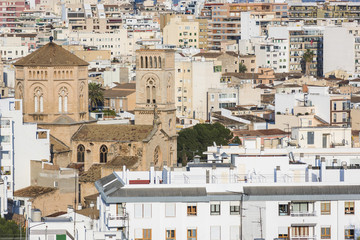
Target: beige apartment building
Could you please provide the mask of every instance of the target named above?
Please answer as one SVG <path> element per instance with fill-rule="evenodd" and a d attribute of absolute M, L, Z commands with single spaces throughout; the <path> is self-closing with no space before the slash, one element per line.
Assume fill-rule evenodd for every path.
<path fill-rule="evenodd" d="M 164 27 L 163 32 L 164 45 L 174 45 L 177 47 L 192 47 L 199 48 L 199 22 L 195 21 L 184 21 L 181 16 L 176 16 L 171 18 L 169 23 Z"/>
<path fill-rule="evenodd" d="M 175 62 L 175 104 L 177 117 L 193 118 L 202 121 L 208 120 L 207 98 L 208 90 L 211 88 L 220 88 L 222 84 L 220 84 L 221 72 L 221 62 L 219 61 L 207 59 L 195 60 L 185 58 Z"/>

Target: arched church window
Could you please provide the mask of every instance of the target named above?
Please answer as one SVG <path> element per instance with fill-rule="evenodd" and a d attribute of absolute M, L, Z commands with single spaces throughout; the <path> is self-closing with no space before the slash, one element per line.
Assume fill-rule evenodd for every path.
<path fill-rule="evenodd" d="M 79 100 L 79 104 L 80 112 L 82 112 L 86 111 L 85 109 L 84 94 L 85 88 L 85 84 L 83 81 L 80 85 L 80 91 Z"/>
<path fill-rule="evenodd" d="M 159 146 L 157 146 L 154 151 L 154 158 L 153 160 L 155 165 L 156 165 L 160 162 L 162 162 L 162 161 L 161 157 L 162 159 L 161 151 Z"/>
<path fill-rule="evenodd" d="M 143 68 L 144 68 L 144 60 L 142 55 L 140 58 L 140 67 Z"/>
<path fill-rule="evenodd" d="M 31 71 L 27 72 L 29 73 L 29 78 L 32 78 L 32 72 Z"/>
<path fill-rule="evenodd" d="M 146 83 L 146 95 L 147 103 L 156 103 L 156 87 L 155 80 L 153 78 L 149 78 Z"/>
<path fill-rule="evenodd" d="M 106 163 L 107 161 L 107 159 L 108 149 L 106 145 L 102 145 L 100 148 L 100 163 Z"/>
<path fill-rule="evenodd" d="M 148 57 L 146 55 L 145 60 L 145 68 L 148 68 Z"/>
<path fill-rule="evenodd" d="M 161 57 L 159 55 L 158 60 L 158 67 L 161 68 L 162 67 L 161 64 L 162 64 L 161 61 Z"/>
<path fill-rule="evenodd" d="M 157 57 L 154 57 L 154 68 L 157 68 Z"/>
<path fill-rule="evenodd" d="M 34 110 L 36 113 L 39 112 L 43 112 L 43 92 L 41 88 L 42 87 L 37 87 L 36 89 L 35 87 L 34 94 Z"/>
<path fill-rule="evenodd" d="M 85 158 L 85 149 L 84 145 L 80 144 L 79 146 L 78 144 L 77 151 L 77 162 L 84 162 Z"/>
<path fill-rule="evenodd" d="M 154 58 L 150 57 L 149 58 L 150 64 L 150 68 L 153 68 L 153 63 L 152 59 Z"/>
<path fill-rule="evenodd" d="M 63 112 L 68 112 L 68 106 L 67 108 L 68 102 L 68 91 L 66 87 L 62 87 L 59 92 L 58 97 L 59 101 L 59 105 L 58 108 L 60 113 Z"/>

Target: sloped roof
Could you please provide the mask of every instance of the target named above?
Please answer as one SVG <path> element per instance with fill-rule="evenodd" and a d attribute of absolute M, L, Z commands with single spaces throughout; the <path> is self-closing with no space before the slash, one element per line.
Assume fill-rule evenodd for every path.
<path fill-rule="evenodd" d="M 128 90 L 116 89 L 112 88 L 114 89 L 105 90 L 104 93 L 104 98 L 117 98 L 126 97 L 136 92 L 133 90 Z"/>
<path fill-rule="evenodd" d="M 201 53 L 196 54 L 192 57 L 197 57 L 212 58 L 216 58 L 220 56 L 221 55 L 223 54 L 220 52 L 203 52 Z"/>
<path fill-rule="evenodd" d="M 56 138 L 52 135 L 50 135 L 50 143 L 53 147 L 53 152 L 58 153 L 62 152 L 66 152 L 70 151 L 70 148 L 64 143 L 58 139 Z"/>
<path fill-rule="evenodd" d="M 281 135 L 285 135 L 288 133 L 280 129 L 264 129 L 262 130 L 243 130 L 237 131 L 239 130 L 234 130 L 233 133 L 236 136 L 268 136 Z"/>
<path fill-rule="evenodd" d="M 105 166 L 105 167 L 114 168 L 120 168 L 124 166 L 124 165 L 129 169 L 135 165 L 139 160 L 139 157 L 135 156 L 117 156 L 112 160 L 106 163 Z"/>
<path fill-rule="evenodd" d="M 101 177 L 101 164 L 94 164 L 86 171 L 81 173 L 79 177 L 79 182 L 94 182 L 100 179 Z"/>
<path fill-rule="evenodd" d="M 129 125 L 111 124 L 107 125 L 96 124 L 92 125 L 82 125 L 78 131 L 73 135 L 72 140 L 79 141 L 96 141 L 100 142 L 119 141 L 125 142 L 138 141 L 144 140 L 151 132 L 154 126 L 150 125 Z"/>
<path fill-rule="evenodd" d="M 85 66 L 89 65 L 87 62 L 79 58 L 75 55 L 56 44 L 52 42 L 48 43 L 36 51 L 24 57 L 18 61 L 13 65 L 17 66 Z"/>
<path fill-rule="evenodd" d="M 52 192 L 56 190 L 56 188 L 51 187 L 33 186 L 28 186 L 30 187 L 23 188 L 18 190 L 14 192 L 14 196 L 17 197 L 35 198 L 42 195 Z"/>

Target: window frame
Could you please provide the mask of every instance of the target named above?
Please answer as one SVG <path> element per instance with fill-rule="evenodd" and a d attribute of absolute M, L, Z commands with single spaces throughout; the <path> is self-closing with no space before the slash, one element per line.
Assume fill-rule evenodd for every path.
<path fill-rule="evenodd" d="M 344 232 L 344 238 L 347 239 L 355 239 L 355 229 L 353 228 L 348 228 L 350 229 L 345 229 Z M 350 231 L 348 232 L 352 231 L 352 234 L 347 235 L 347 231 Z"/>
<path fill-rule="evenodd" d="M 197 206 L 196 204 L 194 205 L 187 205 L 187 216 L 197 216 Z"/>
<path fill-rule="evenodd" d="M 166 229 L 165 234 L 165 239 L 168 240 L 176 240 L 176 229 Z M 173 232 L 173 237 L 172 235 L 168 236 L 168 232 L 171 232 L 169 233 Z"/>
<path fill-rule="evenodd" d="M 353 201 L 347 201 L 349 202 L 345 202 L 344 205 L 344 214 L 347 215 L 354 215 L 355 213 L 355 202 Z M 352 208 L 351 206 L 352 204 Z"/>
<path fill-rule="evenodd" d="M 187 240 L 197 240 L 197 228 L 188 228 L 187 231 Z M 192 236 L 192 231 L 195 231 L 195 236 Z"/>
<path fill-rule="evenodd" d="M 290 214 L 290 204 L 288 203 L 286 204 L 278 204 L 278 216 L 289 216 Z M 280 206 L 286 206 L 286 212 L 280 212 Z"/>
<path fill-rule="evenodd" d="M 331 239 L 331 227 L 327 226 L 329 227 L 321 227 L 321 239 Z M 323 235 L 323 229 L 325 230 Z M 328 230 L 328 234 L 327 232 L 326 230 Z"/>
<path fill-rule="evenodd" d="M 219 203 L 214 203 L 210 204 L 210 215 L 221 215 L 221 204 Z M 214 210 L 213 208 L 214 205 Z"/>
<path fill-rule="evenodd" d="M 331 202 L 321 202 L 321 215 L 331 215 Z M 324 209 L 323 211 L 323 207 L 324 205 Z"/>

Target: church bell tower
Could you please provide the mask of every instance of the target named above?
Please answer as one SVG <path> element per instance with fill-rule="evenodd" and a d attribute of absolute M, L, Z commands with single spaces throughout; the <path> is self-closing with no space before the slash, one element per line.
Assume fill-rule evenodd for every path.
<path fill-rule="evenodd" d="M 176 111 L 174 101 L 174 88 L 175 84 L 174 80 L 175 66 L 175 51 L 166 49 L 156 50 L 143 49 L 137 51 L 136 68 L 136 97 L 135 120 L 135 125 L 156 125 L 162 129 L 170 137 L 176 137 Z"/>

